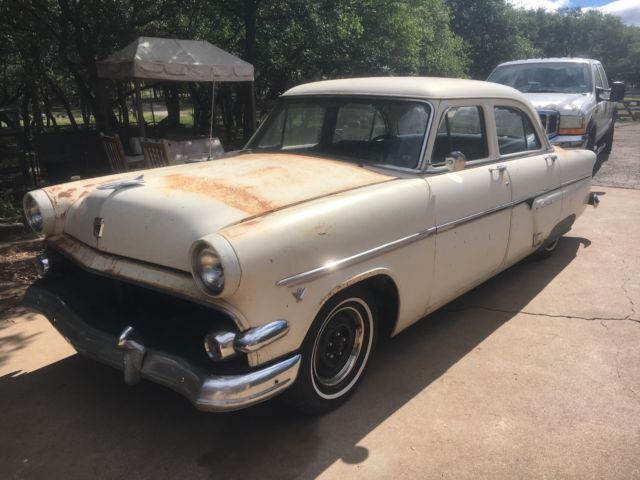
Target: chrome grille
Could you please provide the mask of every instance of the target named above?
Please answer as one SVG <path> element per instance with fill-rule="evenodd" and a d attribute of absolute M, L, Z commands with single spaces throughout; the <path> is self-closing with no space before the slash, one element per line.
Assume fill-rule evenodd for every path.
<path fill-rule="evenodd" d="M 559 126 L 559 112 L 552 110 L 537 110 L 543 127 L 548 137 L 550 138 L 557 135 Z"/>

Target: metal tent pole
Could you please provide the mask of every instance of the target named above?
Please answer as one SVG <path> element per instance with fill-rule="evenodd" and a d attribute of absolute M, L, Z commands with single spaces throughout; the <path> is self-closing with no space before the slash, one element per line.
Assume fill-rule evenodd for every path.
<path fill-rule="evenodd" d="M 135 87 L 135 92 L 138 111 L 138 121 L 140 129 L 140 133 L 142 138 L 146 138 L 146 131 L 143 112 L 143 107 L 142 103 L 140 87 L 140 83 L 138 79 L 135 79 L 134 83 Z"/>
<path fill-rule="evenodd" d="M 209 151 L 208 160 L 212 160 L 212 150 L 213 140 L 212 142 L 213 135 L 214 113 L 214 102 L 215 84 L 215 80 L 212 80 L 211 104 L 210 126 L 209 139 Z"/>

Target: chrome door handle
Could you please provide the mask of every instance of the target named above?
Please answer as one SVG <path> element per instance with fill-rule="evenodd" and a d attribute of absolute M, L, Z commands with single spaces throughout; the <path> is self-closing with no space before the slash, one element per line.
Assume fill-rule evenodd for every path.
<path fill-rule="evenodd" d="M 504 172 L 507 168 L 507 166 L 503 164 L 498 164 L 494 167 L 490 167 L 489 170 L 489 171 L 493 171 Z"/>
<path fill-rule="evenodd" d="M 549 160 L 553 162 L 555 162 L 557 159 L 557 155 L 553 154 L 551 154 L 546 156 L 545 155 L 545 160 Z"/>

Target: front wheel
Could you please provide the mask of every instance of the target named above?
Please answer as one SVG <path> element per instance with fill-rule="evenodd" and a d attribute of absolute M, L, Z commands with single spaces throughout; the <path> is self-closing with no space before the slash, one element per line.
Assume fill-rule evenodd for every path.
<path fill-rule="evenodd" d="M 612 123 L 606 135 L 605 136 L 604 141 L 606 145 L 603 151 L 606 154 L 610 154 L 612 150 L 612 148 L 614 137 L 614 121 L 612 121 Z"/>
<path fill-rule="evenodd" d="M 302 347 L 302 359 L 296 383 L 286 392 L 286 397 L 295 408 L 307 414 L 319 414 L 334 409 L 346 400 L 354 391 L 370 358 L 375 345 L 377 333 L 377 312 L 372 296 L 366 289 L 357 287 L 340 292 L 326 303 L 316 317 Z"/>

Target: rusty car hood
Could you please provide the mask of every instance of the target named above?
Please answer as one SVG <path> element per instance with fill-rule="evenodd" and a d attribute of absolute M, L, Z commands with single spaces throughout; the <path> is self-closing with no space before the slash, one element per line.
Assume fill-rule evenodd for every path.
<path fill-rule="evenodd" d="M 396 175 L 379 173 L 350 163 L 294 154 L 247 154 L 215 161 L 128 173 L 115 178 L 109 177 L 107 184 L 115 180 L 132 179 L 142 173 L 144 184 L 120 189 L 99 189 L 103 179 L 93 179 L 92 188 L 84 191 L 65 212 L 64 232 L 86 244 L 105 252 L 181 270 L 189 270 L 188 251 L 194 241 L 205 235 L 213 233 L 228 225 L 313 199 L 394 179 Z M 47 190 L 54 204 L 69 192 L 57 186 Z M 104 222 L 100 232 L 100 227 L 94 222 Z"/>

